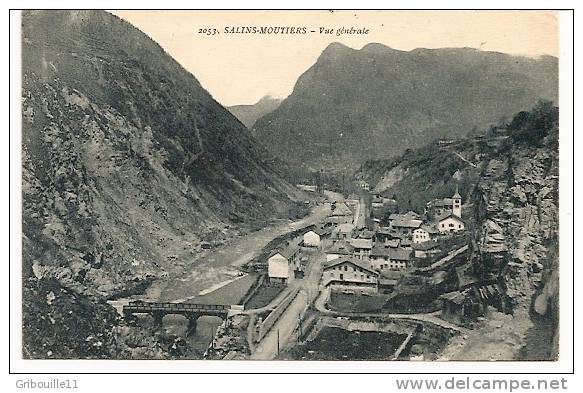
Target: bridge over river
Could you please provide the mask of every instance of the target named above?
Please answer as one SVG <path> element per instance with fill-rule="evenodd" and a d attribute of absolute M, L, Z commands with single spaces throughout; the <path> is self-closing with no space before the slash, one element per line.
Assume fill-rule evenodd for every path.
<path fill-rule="evenodd" d="M 236 305 L 206 304 L 188 303 L 156 302 L 146 302 L 137 300 L 123 306 L 123 314 L 125 318 L 129 319 L 135 314 L 150 314 L 153 318 L 156 326 L 162 326 L 162 320 L 165 315 L 173 314 L 182 315 L 186 317 L 188 321 L 188 328 L 187 332 L 195 332 L 198 318 L 202 316 L 216 316 L 225 319 L 230 315 L 237 313 L 242 312 L 244 306 Z"/>

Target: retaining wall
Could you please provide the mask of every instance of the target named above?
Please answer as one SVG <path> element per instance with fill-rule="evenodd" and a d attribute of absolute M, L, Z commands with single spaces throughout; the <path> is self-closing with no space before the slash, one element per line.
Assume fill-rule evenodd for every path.
<path fill-rule="evenodd" d="M 299 288 L 296 288 L 268 315 L 262 323 L 259 329 L 259 333 L 256 339 L 256 343 L 257 342 L 261 341 L 277 321 L 283 313 L 291 303 L 296 297 L 299 292 Z"/>

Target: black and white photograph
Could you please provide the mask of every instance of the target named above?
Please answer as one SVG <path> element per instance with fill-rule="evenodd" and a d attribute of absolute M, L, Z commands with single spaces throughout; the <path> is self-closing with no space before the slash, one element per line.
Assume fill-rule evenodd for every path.
<path fill-rule="evenodd" d="M 10 78 L 20 78 L 20 113 L 9 120 L 20 128 L 18 173 L 19 200 L 10 204 L 19 211 L 18 249 L 11 248 L 11 292 L 17 290 L 20 331 L 11 339 L 11 348 L 23 362 L 92 361 L 161 361 L 165 364 L 256 364 L 261 361 L 329 368 L 372 362 L 390 373 L 392 365 L 417 372 L 422 365 L 507 362 L 555 364 L 574 350 L 562 334 L 565 328 L 572 336 L 573 208 L 565 197 L 571 198 L 573 175 L 563 175 L 561 164 L 573 165 L 572 102 L 560 100 L 561 55 L 565 50 L 561 34 L 563 10 L 18 10 L 20 66 Z"/>

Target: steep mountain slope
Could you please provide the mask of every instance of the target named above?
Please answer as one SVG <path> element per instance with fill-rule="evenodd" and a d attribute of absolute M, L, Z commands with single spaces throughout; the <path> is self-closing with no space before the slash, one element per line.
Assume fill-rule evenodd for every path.
<path fill-rule="evenodd" d="M 366 159 L 389 157 L 402 153 L 405 149 L 422 145 L 436 138 L 465 136 L 522 110 L 530 108 L 541 98 L 557 101 L 558 59 L 549 56 L 533 59 L 471 49 L 418 49 L 408 52 L 395 50 L 380 44 L 370 44 L 357 51 L 335 42 L 325 49 L 315 64 L 298 79 L 293 92 L 275 111 L 259 119 L 253 128 L 254 135 L 278 156 L 295 164 L 303 164 L 309 167 L 341 170 L 346 167 L 353 170 Z"/>
<path fill-rule="evenodd" d="M 243 123 L 248 129 L 252 129 L 254 124 L 257 119 L 264 116 L 269 113 L 273 112 L 281 103 L 282 99 L 274 98 L 269 96 L 265 96 L 256 103 L 251 105 L 238 105 L 227 107 L 227 109 Z"/>
<path fill-rule="evenodd" d="M 272 156 L 252 139 L 249 132 L 235 117 L 213 100 L 197 81 L 148 37 L 124 21 L 106 12 L 86 11 L 23 12 L 22 25 L 23 55 L 23 142 L 23 262 L 25 293 L 25 351 L 30 357 L 83 355 L 75 351 L 76 336 L 61 336 L 61 342 L 72 347 L 70 352 L 59 347 L 40 349 L 36 334 L 51 336 L 51 332 L 35 331 L 35 321 L 50 319 L 32 311 L 45 309 L 34 305 L 60 293 L 72 294 L 73 304 L 83 299 L 89 304 L 144 288 L 155 277 L 175 268 L 196 254 L 202 239 L 211 239 L 238 228 L 256 228 L 277 217 L 287 217 L 288 208 L 301 194 L 281 177 Z M 53 283 L 54 290 L 43 291 L 40 281 Z M 91 315 L 91 309 L 85 308 L 82 313 Z M 101 321 L 95 329 L 104 329 Z M 60 315 L 52 320 L 70 316 Z"/>
<path fill-rule="evenodd" d="M 464 205 L 464 215 L 472 231 L 475 269 L 483 276 L 494 276 L 504 283 L 513 316 L 503 318 L 486 325 L 451 347 L 444 357 L 451 359 L 475 360 L 478 353 L 481 359 L 553 359 L 557 356 L 559 284 L 558 237 L 559 220 L 558 215 L 558 110 L 546 102 L 541 102 L 532 111 L 518 113 L 506 129 L 497 129 L 493 134 L 475 138 L 458 140 L 448 144 L 433 143 L 392 160 L 368 162 L 360 169 L 357 175 L 372 182 L 378 191 L 413 196 L 412 207 L 419 209 L 429 199 L 451 195 L 459 182 Z M 493 227 L 498 233 L 498 240 L 503 239 L 503 253 L 489 246 L 489 233 Z M 492 264 L 499 256 L 501 263 Z"/>

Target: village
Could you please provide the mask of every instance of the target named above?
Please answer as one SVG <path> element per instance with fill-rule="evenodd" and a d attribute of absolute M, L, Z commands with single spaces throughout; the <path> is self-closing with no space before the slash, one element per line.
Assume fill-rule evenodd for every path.
<path fill-rule="evenodd" d="M 452 336 L 468 331 L 491 311 L 503 313 L 507 306 L 503 288 L 491 271 L 496 268 L 495 262 L 504 252 L 504 240 L 494 225 L 478 229 L 488 231 L 488 244 L 472 245 L 470 233 L 472 222 L 470 208 L 456 189 L 453 195 L 427 201 L 424 212 L 400 211 L 396 200 L 383 193 L 371 193 L 367 182 L 357 182 L 358 193 L 345 198 L 339 193 L 325 192 L 320 204 L 328 210 L 320 222 L 295 231 L 272 242 L 263 253 L 242 269 L 259 277 L 240 303 L 243 310 L 219 327 L 206 355 L 210 358 L 295 359 L 337 359 L 344 343 L 336 342 L 336 352 L 325 354 L 330 348 L 329 342 L 318 350 L 307 349 L 322 344 L 319 340 L 328 335 L 348 334 L 345 340 L 354 340 L 363 331 L 385 335 L 377 347 L 389 346 L 376 355 L 364 354 L 362 358 L 403 359 L 434 359 Z M 484 250 L 493 262 L 490 270 L 474 261 L 479 250 Z M 316 187 L 302 186 L 307 190 L 317 193 Z"/>

